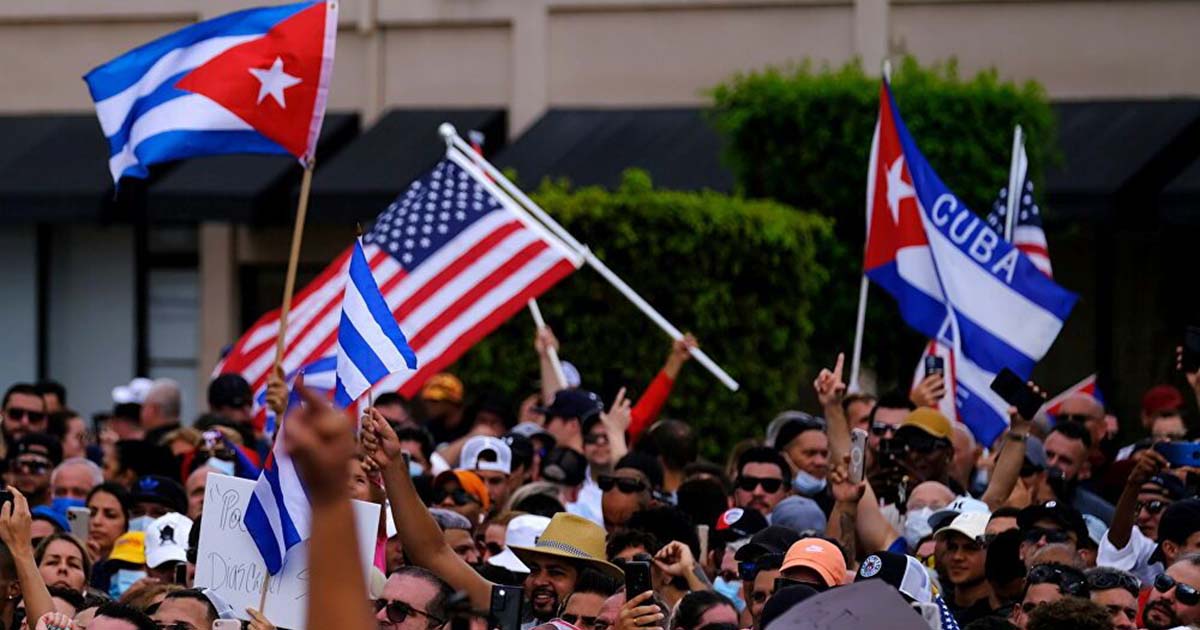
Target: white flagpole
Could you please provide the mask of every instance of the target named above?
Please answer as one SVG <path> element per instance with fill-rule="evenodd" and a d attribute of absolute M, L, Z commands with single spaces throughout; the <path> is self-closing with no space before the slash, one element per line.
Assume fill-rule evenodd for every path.
<path fill-rule="evenodd" d="M 624 296 L 673 339 L 678 340 L 683 339 L 683 334 L 610 269 L 584 245 L 577 240 L 498 170 L 488 160 L 476 154 L 466 160 L 472 165 L 480 168 L 510 196 L 520 206 L 517 210 L 529 212 L 547 229 L 553 233 Z M 690 350 L 693 357 L 731 391 L 737 391 L 740 385 L 698 347 Z M 453 125 L 444 122 L 439 128 L 439 133 L 447 143 L 449 149 L 456 149 L 460 152 L 475 154 L 470 146 L 457 133 Z"/>
<path fill-rule="evenodd" d="M 561 361 L 554 346 L 547 347 L 547 354 L 560 385 L 560 389 L 567 387 L 567 381 L 563 370 Z M 538 330 L 547 328 L 538 304 L 535 298 L 531 298 L 528 302 L 528 307 L 534 320 Z"/>
<path fill-rule="evenodd" d="M 1023 192 L 1021 188 L 1024 177 L 1024 169 L 1022 164 L 1023 144 L 1023 131 L 1019 124 L 1014 127 L 1012 153 L 1010 167 L 1004 234 L 1005 241 L 1011 242 L 1016 221 L 1016 214 L 1020 207 L 1019 200 Z"/>

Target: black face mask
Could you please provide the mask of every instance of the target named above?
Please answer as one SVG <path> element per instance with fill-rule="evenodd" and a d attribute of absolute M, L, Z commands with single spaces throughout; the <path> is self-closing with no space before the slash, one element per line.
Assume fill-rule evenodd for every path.
<path fill-rule="evenodd" d="M 1048 467 L 1046 471 L 1047 473 L 1047 483 L 1060 501 L 1068 501 L 1072 499 L 1077 486 L 1076 480 L 1065 480 L 1064 473 L 1060 468 L 1054 467 Z"/>

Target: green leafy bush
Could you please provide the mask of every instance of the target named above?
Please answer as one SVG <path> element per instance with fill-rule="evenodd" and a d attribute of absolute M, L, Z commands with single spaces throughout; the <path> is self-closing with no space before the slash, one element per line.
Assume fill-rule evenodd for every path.
<path fill-rule="evenodd" d="M 699 428 L 708 453 L 726 452 L 730 441 L 760 432 L 773 414 L 796 401 L 812 374 L 807 365 L 815 297 L 829 276 L 817 259 L 817 251 L 830 248 L 832 225 L 827 219 L 770 201 L 752 201 L 711 192 L 692 193 L 655 190 L 645 172 L 629 171 L 616 192 L 594 187 L 573 190 L 564 184 L 544 183 L 533 198 L 679 328 L 695 332 L 707 352 L 742 384 L 742 391 L 731 393 L 693 361 L 685 367 L 664 415 L 690 420 Z M 562 355 L 581 369 L 584 386 L 610 398 L 619 385 L 628 385 L 635 394 L 641 393 L 665 360 L 671 340 L 592 270 L 584 267 L 547 292 L 538 302 L 563 346 Z M 532 343 L 534 329 L 531 318 L 522 312 L 466 354 L 453 369 L 475 391 L 533 392 L 538 367 Z"/>
<path fill-rule="evenodd" d="M 739 75 L 714 89 L 713 122 L 727 140 L 726 162 L 734 170 L 740 191 L 750 197 L 775 199 L 791 206 L 818 212 L 835 219 L 837 239 L 817 255 L 832 276 L 818 300 L 823 306 L 812 320 L 818 331 L 812 351 L 824 357 L 839 349 L 848 350 L 852 340 L 865 227 L 865 189 L 868 155 L 878 111 L 880 80 L 866 75 L 858 63 L 816 70 L 809 64 Z M 1020 85 L 1000 80 L 995 71 L 982 72 L 969 79 L 960 78 L 954 63 L 924 69 L 909 57 L 893 73 L 892 88 L 900 113 L 922 152 L 952 190 L 975 211 L 985 214 L 1000 187 L 1006 186 L 1014 123 L 1023 125 L 1033 181 L 1039 190 L 1044 166 L 1053 157 L 1054 119 L 1043 89 L 1032 81 Z M 866 363 L 875 366 L 886 384 L 907 383 L 921 339 L 901 324 L 893 302 L 883 292 L 873 288 L 864 353 Z"/>

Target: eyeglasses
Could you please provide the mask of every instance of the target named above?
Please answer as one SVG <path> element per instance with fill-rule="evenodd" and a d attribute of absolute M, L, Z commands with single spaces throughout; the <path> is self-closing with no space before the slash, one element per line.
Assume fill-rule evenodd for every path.
<path fill-rule="evenodd" d="M 1159 500 L 1143 501 L 1136 502 L 1135 513 L 1144 509 L 1148 513 L 1152 515 L 1156 515 L 1162 512 L 1162 511 L 1171 504 L 1166 501 Z"/>
<path fill-rule="evenodd" d="M 1126 590 L 1137 597 L 1141 585 L 1139 580 L 1134 576 L 1110 570 L 1100 570 L 1087 575 L 1087 582 L 1090 588 L 1096 590 L 1105 590 L 1119 588 Z"/>
<path fill-rule="evenodd" d="M 1200 590 L 1190 585 L 1178 582 L 1170 576 L 1164 573 L 1159 575 L 1156 579 L 1154 585 L 1155 590 L 1164 594 L 1170 591 L 1174 588 L 1175 592 L 1174 598 L 1181 604 L 1188 606 L 1192 606 L 1200 604 Z"/>
<path fill-rule="evenodd" d="M 1025 542 L 1032 543 L 1036 543 L 1045 538 L 1046 542 L 1052 544 L 1070 542 L 1070 532 L 1059 530 L 1053 530 L 1034 527 L 1026 531 L 1023 537 Z"/>
<path fill-rule="evenodd" d="M 39 460 L 18 460 L 12 463 L 12 471 L 27 474 L 42 474 L 50 469 L 50 463 Z"/>
<path fill-rule="evenodd" d="M 609 436 L 605 433 L 596 433 L 594 434 L 588 434 L 583 437 L 583 443 L 586 445 L 607 445 L 609 442 Z"/>
<path fill-rule="evenodd" d="M 894 433 L 897 427 L 893 425 L 881 422 L 875 422 L 870 426 L 871 433 L 878 437 L 883 437 L 890 432 L 890 433 Z"/>
<path fill-rule="evenodd" d="M 417 609 L 405 602 L 397 600 L 378 599 L 374 601 L 374 609 L 376 614 L 386 607 L 388 620 L 394 624 L 401 624 L 411 615 L 417 614 L 428 618 L 434 627 L 443 625 L 445 621 L 434 616 L 426 612 Z"/>
<path fill-rule="evenodd" d="M 597 480 L 597 484 L 603 492 L 611 491 L 614 487 L 624 494 L 634 494 L 642 492 L 646 489 L 646 484 L 641 480 L 622 477 L 617 477 L 605 475 L 600 475 Z"/>
<path fill-rule="evenodd" d="M 591 628 L 595 626 L 597 618 L 596 616 L 581 616 L 574 614 L 566 613 L 561 615 L 561 619 L 572 625 L 582 628 Z"/>
<path fill-rule="evenodd" d="M 773 554 L 765 554 L 752 561 L 742 561 L 738 562 L 738 576 L 744 581 L 753 581 L 759 571 L 776 569 L 781 566 L 784 554 L 775 553 Z"/>
<path fill-rule="evenodd" d="M 1027 585 L 1042 584 L 1055 584 L 1064 595 L 1086 597 L 1088 593 L 1087 588 L 1087 582 L 1082 573 L 1077 571 L 1073 573 L 1062 567 L 1048 564 L 1034 566 L 1029 572 L 1027 578 Z"/>
<path fill-rule="evenodd" d="M 752 492 L 756 487 L 761 486 L 766 493 L 774 493 L 779 491 L 783 483 L 783 479 L 777 478 L 763 478 L 748 476 L 740 476 L 737 482 L 737 487 L 742 490 L 748 492 Z"/>
<path fill-rule="evenodd" d="M 479 503 L 478 499 L 471 495 L 461 488 L 457 488 L 452 491 L 447 492 L 444 488 L 435 488 L 432 493 L 433 504 L 441 504 L 448 496 L 456 506 L 462 507 L 471 502 Z"/>
<path fill-rule="evenodd" d="M 30 410 L 17 407 L 12 407 L 4 410 L 4 416 L 15 421 L 20 421 L 27 418 L 30 423 L 39 423 L 43 421 L 47 418 L 47 414 L 44 412 Z"/>

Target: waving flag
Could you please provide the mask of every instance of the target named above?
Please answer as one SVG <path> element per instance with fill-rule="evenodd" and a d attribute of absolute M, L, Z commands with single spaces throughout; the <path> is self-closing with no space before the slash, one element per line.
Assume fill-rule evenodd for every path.
<path fill-rule="evenodd" d="M 1011 242 L 1018 249 L 1026 254 L 1036 267 L 1048 276 L 1052 278 L 1052 268 L 1049 256 L 1048 245 L 1043 228 L 1040 209 L 1033 199 L 1034 187 L 1032 180 L 1028 176 L 1028 161 L 1023 143 L 1017 145 L 1017 172 L 1012 174 L 1016 178 L 1020 197 L 1017 203 L 1016 221 L 1014 225 Z M 1008 211 L 1008 187 L 1001 187 L 987 217 L 988 224 L 999 233 L 1003 233 Z"/>
<path fill-rule="evenodd" d="M 285 451 L 283 434 L 286 429 L 285 421 L 281 426 L 246 509 L 243 523 L 258 548 L 270 575 L 275 575 L 282 570 L 287 550 L 308 539 L 311 533 L 311 508 L 302 481 L 290 457 Z"/>
<path fill-rule="evenodd" d="M 335 402 L 340 408 L 346 408 L 373 385 L 388 375 L 406 369 L 414 372 L 417 368 L 417 359 L 376 284 L 360 242 L 356 240 L 352 252 L 342 305 L 342 313 L 337 335 L 337 356 Z"/>
<path fill-rule="evenodd" d="M 329 0 L 239 11 L 186 27 L 135 49 L 89 72 L 84 78 L 94 100 L 101 127 L 110 144 L 109 168 L 115 182 L 124 176 L 145 178 L 151 164 L 192 157 L 236 153 L 290 154 L 306 162 L 312 155 L 324 116 L 333 64 L 337 22 L 337 2 Z"/>
<path fill-rule="evenodd" d="M 1001 238 L 986 222 L 974 214 L 943 184 L 918 149 L 897 112 L 889 87 L 885 81 L 880 91 L 880 113 L 873 140 L 868 177 L 868 230 L 864 264 L 866 275 L 897 299 L 903 319 L 917 331 L 954 349 L 953 367 L 958 414 L 982 443 L 989 444 L 1007 427 L 1006 405 L 988 386 L 996 373 L 1006 367 L 1026 378 L 1057 336 L 1077 297 L 1045 276 L 1028 257 Z"/>
<path fill-rule="evenodd" d="M 303 384 L 311 391 L 327 397 L 331 397 L 336 384 L 336 357 L 331 356 L 306 365 L 286 375 L 285 381 L 291 393 L 288 402 L 289 411 L 300 399 L 294 391 L 294 382 L 299 375 L 303 373 Z M 265 386 L 256 393 L 253 405 L 255 412 L 255 422 L 261 424 L 264 434 L 269 438 L 274 437 L 278 424 L 278 419 L 273 411 L 267 405 L 266 396 L 267 392 Z"/>
<path fill-rule="evenodd" d="M 362 251 L 383 297 L 417 357 L 419 370 L 395 372 L 376 384 L 373 391 L 413 396 L 422 384 L 536 297 L 583 264 L 580 256 L 549 233 L 528 222 L 511 208 L 512 201 L 478 171 L 471 158 L 453 149 L 433 169 L 414 183 L 379 215 L 362 240 Z M 288 321 L 283 368 L 286 373 L 323 358 L 335 357 L 343 294 L 352 249 L 348 249 L 295 297 Z M 273 363 L 280 314 L 276 311 L 265 315 L 240 338 L 214 373 L 237 372 L 247 379 L 255 392 L 261 392 Z"/>

